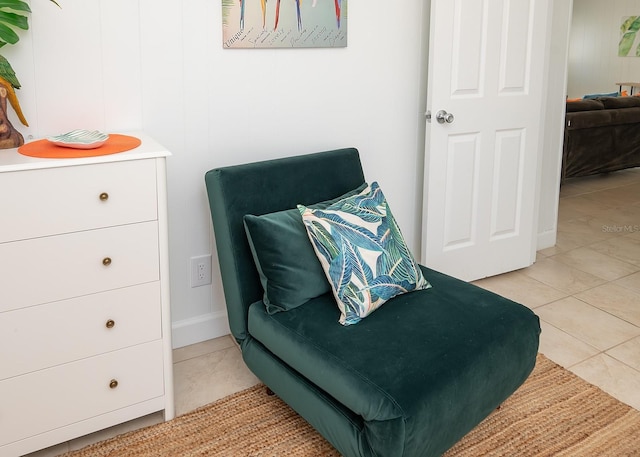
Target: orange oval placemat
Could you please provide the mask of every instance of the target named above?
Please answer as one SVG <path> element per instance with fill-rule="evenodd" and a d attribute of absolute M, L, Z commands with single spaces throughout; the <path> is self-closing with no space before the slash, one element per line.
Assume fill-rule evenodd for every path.
<path fill-rule="evenodd" d="M 18 152 L 26 156 L 42 158 L 73 158 L 90 157 L 113 154 L 133 149 L 137 147 L 141 144 L 141 140 L 132 136 L 116 134 L 109 134 L 109 138 L 102 146 L 92 149 L 80 149 L 64 147 L 56 145 L 45 139 L 39 140 L 24 144 L 18 148 Z"/>

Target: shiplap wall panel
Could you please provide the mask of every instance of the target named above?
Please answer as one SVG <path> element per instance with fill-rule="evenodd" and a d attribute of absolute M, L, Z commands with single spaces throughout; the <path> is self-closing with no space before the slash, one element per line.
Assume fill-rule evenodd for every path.
<path fill-rule="evenodd" d="M 640 57 L 618 57 L 618 45 L 620 38 L 620 26 L 623 17 L 640 15 L 640 0 L 574 0 L 571 34 L 570 39 L 568 85 L 567 94 L 569 98 L 581 97 L 586 94 L 595 93 L 606 93 L 618 90 L 617 82 L 640 82 Z"/>

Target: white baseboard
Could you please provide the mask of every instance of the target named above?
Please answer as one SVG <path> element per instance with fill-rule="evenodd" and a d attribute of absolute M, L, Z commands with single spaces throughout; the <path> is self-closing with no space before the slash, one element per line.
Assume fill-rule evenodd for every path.
<path fill-rule="evenodd" d="M 198 316 L 193 318 L 177 321 L 172 323 L 172 346 L 174 349 L 219 337 L 226 335 L 230 333 L 226 312 L 218 312 Z"/>
<path fill-rule="evenodd" d="M 555 229 L 554 230 L 550 230 L 542 233 L 538 233 L 537 240 L 537 251 L 552 247 L 556 245 L 557 233 Z"/>

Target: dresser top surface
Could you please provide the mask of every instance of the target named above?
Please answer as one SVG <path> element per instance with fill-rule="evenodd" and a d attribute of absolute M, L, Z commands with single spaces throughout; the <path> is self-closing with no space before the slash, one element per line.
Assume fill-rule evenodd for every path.
<path fill-rule="evenodd" d="M 142 142 L 140 146 L 134 149 L 127 151 L 113 154 L 91 157 L 67 158 L 58 159 L 29 157 L 19 153 L 17 148 L 7 149 L 0 149 L 0 173 L 7 172 L 28 170 L 33 169 L 52 168 L 68 166 L 94 164 L 121 161 L 145 159 L 152 158 L 165 157 L 170 155 L 169 151 L 144 132 L 136 131 L 129 132 L 116 132 L 139 138 Z"/>

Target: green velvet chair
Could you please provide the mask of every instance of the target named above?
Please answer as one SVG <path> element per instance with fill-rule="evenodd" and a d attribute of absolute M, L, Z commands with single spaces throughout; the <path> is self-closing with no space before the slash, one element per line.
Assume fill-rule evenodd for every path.
<path fill-rule="evenodd" d="M 537 316 L 526 307 L 490 292 L 425 267 L 420 268 L 433 287 L 397 296 L 355 325 L 345 326 L 338 323 L 339 311 L 331 293 L 325 293 L 292 308 L 270 309 L 264 302 L 263 279 L 256 266 L 244 226 L 245 215 L 259 216 L 334 199 L 362 185 L 365 181 L 357 149 L 350 148 L 215 169 L 207 172 L 205 177 L 231 332 L 240 345 L 244 361 L 260 380 L 303 417 L 345 456 L 410 457 L 441 455 L 495 409 L 523 383 L 533 369 L 538 348 L 540 328 Z M 293 289 L 306 290 L 304 271 L 291 271 Z M 296 248 L 285 242 L 272 248 L 275 254 L 297 256 Z M 275 234 L 286 240 L 290 238 L 284 232 Z"/>

